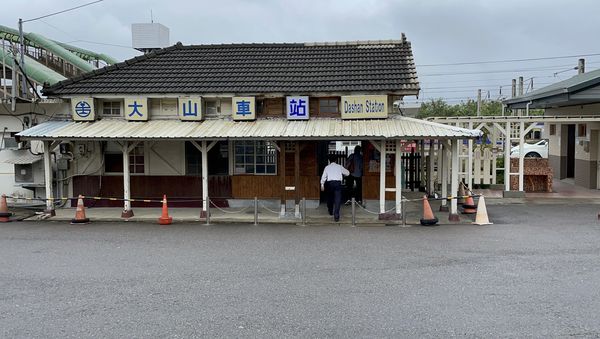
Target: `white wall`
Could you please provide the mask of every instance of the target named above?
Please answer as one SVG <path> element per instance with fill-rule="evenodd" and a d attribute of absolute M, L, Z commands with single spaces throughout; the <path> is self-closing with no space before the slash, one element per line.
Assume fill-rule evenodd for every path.
<path fill-rule="evenodd" d="M 145 155 L 146 175 L 185 175 L 185 143 L 182 141 L 160 141 L 156 142 L 146 142 L 145 146 Z"/>

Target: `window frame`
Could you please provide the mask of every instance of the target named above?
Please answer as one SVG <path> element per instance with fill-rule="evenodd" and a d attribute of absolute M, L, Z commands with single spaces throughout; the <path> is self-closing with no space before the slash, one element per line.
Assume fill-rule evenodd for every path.
<path fill-rule="evenodd" d="M 146 163 L 147 155 L 147 149 L 144 142 L 139 142 L 129 154 L 129 171 L 130 175 L 146 175 L 147 171 L 145 170 L 148 168 Z M 106 155 L 119 155 L 121 158 L 121 167 L 123 167 L 122 157 L 124 153 L 113 151 L 105 151 L 103 155 L 103 160 L 104 164 L 103 169 L 105 175 L 123 175 L 123 171 L 119 172 L 117 171 L 107 171 L 106 166 Z M 136 166 L 142 166 L 144 172 L 137 172 Z M 135 154 L 136 150 L 139 151 L 140 148 L 142 148 L 141 154 Z M 136 159 L 140 159 L 141 157 L 141 162 L 137 162 Z"/>
<path fill-rule="evenodd" d="M 279 155 L 276 147 L 272 142 L 257 140 L 236 140 L 232 142 L 233 151 L 232 156 L 232 175 L 259 175 L 274 176 L 278 175 L 278 167 Z M 245 152 L 242 154 L 238 153 L 238 147 L 242 147 L 245 151 L 248 147 L 252 147 L 252 155 Z M 258 172 L 257 170 L 258 166 L 264 166 L 264 172 Z M 241 165 L 244 169 L 243 173 L 236 171 Z M 247 171 L 248 166 L 252 166 L 253 169 L 252 173 Z M 265 159 L 262 163 L 257 160 L 258 157 L 262 157 Z M 258 149 L 262 146 L 264 148 L 264 152 L 259 153 Z M 274 157 L 273 163 L 266 160 L 270 157 Z M 238 162 L 238 157 L 243 157 L 243 163 Z M 273 168 L 273 172 L 269 172 L 267 168 Z M 252 157 L 252 161 L 247 161 L 248 157 Z"/>
<path fill-rule="evenodd" d="M 325 97 L 321 98 L 318 98 L 318 108 L 319 114 L 340 114 L 340 106 L 339 108 L 340 102 L 340 98 L 338 97 Z M 325 102 L 326 101 L 334 101 L 336 102 L 335 109 L 337 109 L 333 112 L 324 110 L 322 110 L 322 107 L 321 102 Z M 329 106 L 324 106 L 327 107 L 331 108 L 334 106 L 332 105 L 327 105 Z"/>
<path fill-rule="evenodd" d="M 121 101 L 119 100 L 103 100 L 102 103 L 102 116 L 105 117 L 122 117 L 123 109 L 123 105 Z M 106 113 L 107 108 L 111 112 L 110 114 L 106 114 Z M 116 114 L 112 113 L 117 109 L 118 109 L 118 114 Z M 114 107 L 115 105 L 116 103 L 119 107 Z M 107 105 L 111 105 L 108 108 Z"/>

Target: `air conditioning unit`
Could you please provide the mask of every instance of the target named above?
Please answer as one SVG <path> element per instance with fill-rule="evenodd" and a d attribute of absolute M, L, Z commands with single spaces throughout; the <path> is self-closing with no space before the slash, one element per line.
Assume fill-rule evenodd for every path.
<path fill-rule="evenodd" d="M 33 164 L 16 164 L 14 165 L 15 181 L 17 183 L 32 183 L 34 180 L 33 168 Z"/>

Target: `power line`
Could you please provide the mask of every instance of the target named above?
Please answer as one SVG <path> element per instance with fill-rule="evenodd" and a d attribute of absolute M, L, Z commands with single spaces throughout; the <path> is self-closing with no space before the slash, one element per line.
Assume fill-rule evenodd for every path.
<path fill-rule="evenodd" d="M 463 62 L 449 63 L 431 64 L 427 64 L 415 65 L 418 67 L 425 67 L 448 66 L 470 65 L 487 64 L 500 63 L 521 62 L 534 61 L 547 60 L 562 59 L 580 57 L 600 56 L 600 53 L 591 53 L 587 54 L 574 55 L 560 56 L 542 57 L 536 58 L 514 59 L 483 61 Z"/>
<path fill-rule="evenodd" d="M 91 2 L 78 6 L 67 9 L 60 11 L 52 13 L 38 17 L 30 19 L 24 20 L 22 20 L 23 23 L 31 21 L 33 21 L 55 15 L 67 12 L 84 7 L 100 2 L 104 1 L 102 0 L 97 0 L 92 2 Z"/>
<path fill-rule="evenodd" d="M 539 72 L 551 70 L 555 70 L 558 68 L 553 66 L 551 67 L 546 66 L 546 67 L 535 68 L 525 69 L 501 70 L 483 71 L 471 71 L 465 72 L 443 73 L 421 74 L 420 73 L 419 77 L 434 76 L 444 76 L 467 75 L 483 74 L 504 73 L 527 72 Z"/>

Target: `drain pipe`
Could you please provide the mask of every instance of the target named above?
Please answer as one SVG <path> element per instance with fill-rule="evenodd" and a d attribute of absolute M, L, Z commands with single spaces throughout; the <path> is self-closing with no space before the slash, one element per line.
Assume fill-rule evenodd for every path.
<path fill-rule="evenodd" d="M 529 101 L 526 105 L 526 116 L 529 116 L 529 108 L 532 103 L 532 101 Z"/>

